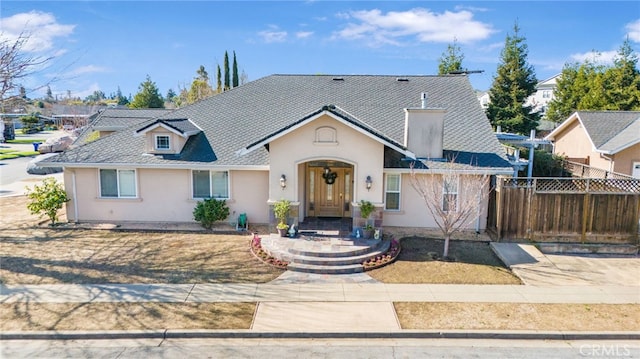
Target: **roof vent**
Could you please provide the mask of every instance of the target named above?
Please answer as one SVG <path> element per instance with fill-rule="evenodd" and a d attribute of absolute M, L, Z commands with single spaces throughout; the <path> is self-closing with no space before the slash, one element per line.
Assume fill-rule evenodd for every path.
<path fill-rule="evenodd" d="M 335 81 L 344 81 L 344 78 L 342 77 L 333 77 L 332 80 Z"/>
<path fill-rule="evenodd" d="M 407 78 L 396 78 L 396 81 L 401 82 L 409 82 L 409 79 Z"/>

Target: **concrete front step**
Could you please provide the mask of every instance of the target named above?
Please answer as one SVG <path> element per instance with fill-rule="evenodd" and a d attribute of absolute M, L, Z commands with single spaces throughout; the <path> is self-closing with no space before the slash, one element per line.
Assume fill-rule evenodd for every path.
<path fill-rule="evenodd" d="M 343 274 L 364 272 L 362 263 L 386 252 L 390 246 L 390 240 L 381 240 L 332 237 L 308 236 L 303 236 L 296 238 L 282 238 L 276 235 L 272 235 L 262 239 L 262 248 L 276 258 L 289 262 L 287 270 L 311 273 L 326 274 Z"/>
<path fill-rule="evenodd" d="M 340 265 L 317 265 L 297 263 L 290 263 L 287 267 L 288 270 L 300 272 L 320 274 L 346 274 L 359 273 L 364 271 L 364 267 L 360 264 Z"/>
<path fill-rule="evenodd" d="M 368 260 L 384 253 L 390 248 L 390 240 L 386 240 L 381 242 L 376 247 L 370 248 L 364 254 L 360 254 L 349 256 L 329 257 L 325 256 L 305 255 L 291 255 L 288 260 L 295 263 L 323 266 L 338 266 L 354 264 L 360 264 Z"/>

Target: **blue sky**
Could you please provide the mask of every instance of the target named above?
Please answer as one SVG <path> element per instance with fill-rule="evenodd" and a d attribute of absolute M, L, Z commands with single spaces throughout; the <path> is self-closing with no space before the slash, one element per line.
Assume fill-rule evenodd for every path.
<path fill-rule="evenodd" d="M 30 97 L 41 97 L 44 90 L 31 90 L 55 78 L 50 87 L 55 94 L 85 97 L 97 89 L 111 94 L 119 86 L 124 95 L 136 93 L 140 84 L 148 74 L 164 96 L 169 88 L 177 92 L 180 87 L 188 87 L 200 65 L 204 65 L 213 80 L 218 63 L 222 66 L 224 51 L 236 52 L 240 70 L 246 74 L 249 81 L 272 74 L 379 74 L 400 75 L 437 74 L 438 59 L 455 37 L 464 54 L 463 67 L 485 73 L 469 75 L 475 89 L 486 90 L 491 86 L 505 38 L 517 20 L 529 48 L 528 62 L 534 66 L 537 78 L 543 80 L 560 72 L 564 64 L 594 57 L 593 51 L 599 52 L 598 61 L 610 62 L 627 35 L 636 52 L 640 47 L 640 1 L 460 1 L 387 1 L 381 2 L 359 1 L 139 1 L 19 1 L 3 0 L 0 4 L 0 29 L 4 38 L 13 38 L 22 31 L 30 34 L 30 41 L 25 48 L 31 56 L 56 56 L 25 83 Z"/>

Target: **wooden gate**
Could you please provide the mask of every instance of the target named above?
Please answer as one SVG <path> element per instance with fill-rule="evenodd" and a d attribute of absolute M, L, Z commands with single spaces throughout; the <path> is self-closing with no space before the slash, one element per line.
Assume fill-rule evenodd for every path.
<path fill-rule="evenodd" d="M 638 243 L 638 229 L 640 217 L 640 179 L 595 179 L 573 178 L 548 178 L 518 179 L 497 177 L 496 182 L 496 190 L 490 201 L 488 226 L 493 227 L 499 239 L 524 239 L 539 242 L 624 243 Z"/>

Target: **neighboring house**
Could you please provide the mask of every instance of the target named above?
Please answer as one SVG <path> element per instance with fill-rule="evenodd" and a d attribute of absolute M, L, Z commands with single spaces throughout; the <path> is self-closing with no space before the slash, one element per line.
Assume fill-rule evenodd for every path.
<path fill-rule="evenodd" d="M 139 109 L 117 108 L 107 108 L 99 111 L 88 118 L 88 125 L 78 137 L 75 144 L 80 144 L 84 143 L 88 140 L 94 140 L 124 129 L 130 126 L 139 124 L 150 119 L 156 118 L 168 113 L 173 110 L 159 109 Z"/>
<path fill-rule="evenodd" d="M 504 151 L 497 140 L 466 76 L 379 76 L 271 75 L 72 149 L 41 164 L 52 166 L 64 166 L 64 184 L 72 200 L 67 203 L 67 218 L 71 221 L 119 221 L 192 222 L 194 208 L 198 200 L 209 197 L 226 199 L 233 217 L 245 212 L 252 223 L 273 223 L 272 204 L 281 199 L 292 200 L 292 217 L 301 222 L 309 216 L 357 217 L 359 200 L 372 201 L 377 207 L 376 214 L 384 226 L 436 227 L 422 200 L 410 184 L 411 165 L 420 173 L 442 173 L 452 168 L 464 175 L 513 173 Z M 483 203 L 481 217 L 468 227 L 485 229 L 487 204 Z M 447 158 L 454 158 L 453 164 L 447 162 Z"/>
<path fill-rule="evenodd" d="M 532 112 L 538 112 L 544 117 L 548 108 L 548 104 L 554 99 L 554 93 L 557 86 L 556 80 L 561 76 L 559 74 L 542 81 L 538 82 L 536 86 L 536 92 L 527 98 L 524 105 L 532 106 Z"/>
<path fill-rule="evenodd" d="M 528 106 L 532 106 L 532 112 L 538 112 L 544 117 L 548 108 L 548 104 L 554 99 L 554 93 L 557 85 L 556 82 L 560 75 L 559 74 L 537 83 L 536 88 L 536 92 L 527 98 L 524 104 Z M 489 92 L 478 92 L 477 97 L 483 109 L 487 109 L 490 102 L 490 96 Z M 546 128 L 539 128 L 539 130 L 545 130 Z"/>
<path fill-rule="evenodd" d="M 574 161 L 579 161 L 599 169 L 629 175 L 640 178 L 640 112 L 630 111 L 577 111 L 544 138 L 553 141 L 555 154 L 565 156 Z"/>

